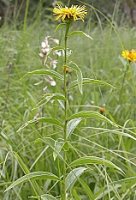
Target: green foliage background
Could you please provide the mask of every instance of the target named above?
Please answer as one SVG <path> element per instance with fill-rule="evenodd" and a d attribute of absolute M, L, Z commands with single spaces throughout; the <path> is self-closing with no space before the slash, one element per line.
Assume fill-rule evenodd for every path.
<path fill-rule="evenodd" d="M 97 27 L 94 21 L 88 17 L 83 26 L 80 22 L 75 23 L 72 29 L 83 30 L 92 36 L 93 40 L 91 41 L 86 38 L 76 37 L 71 38 L 68 44 L 72 50 L 71 59 L 77 63 L 83 72 L 83 76 L 88 78 L 101 80 L 111 84 L 115 88 L 104 85 L 92 84 L 83 87 L 84 94 L 80 95 L 78 88 L 71 90 L 70 113 L 75 113 L 83 110 L 88 111 L 97 111 L 99 114 L 99 107 L 102 106 L 106 109 L 105 116 L 121 126 L 115 127 L 104 121 L 100 121 L 96 118 L 82 121 L 71 136 L 71 140 L 66 149 L 68 153 L 68 162 L 70 163 L 76 159 L 85 156 L 96 156 L 110 161 L 114 163 L 124 171 L 124 174 L 119 173 L 115 170 L 104 165 L 88 165 L 85 172 L 75 184 L 73 188 L 69 193 L 69 200 L 81 199 L 86 200 L 90 199 L 111 200 L 130 200 L 136 198 L 136 172 L 136 162 L 135 158 L 136 146 L 136 104 L 135 100 L 136 94 L 136 70 L 135 65 L 131 66 L 128 71 L 126 76 L 122 93 L 120 99 L 120 94 L 125 68 L 119 57 L 123 49 L 131 49 L 136 47 L 136 31 L 135 27 L 131 27 L 126 23 L 119 26 L 113 19 L 118 19 L 118 9 L 112 10 L 108 9 L 108 1 L 105 6 L 105 1 L 97 1 L 100 5 L 95 5 L 96 1 L 92 1 L 93 5 L 98 6 L 99 11 L 95 13 L 91 7 L 87 6 L 91 17 L 93 11 L 95 20 L 97 20 Z M 7 21 L 0 29 L 0 116 L 0 199 L 5 200 L 25 200 L 29 197 L 34 198 L 35 195 L 29 181 L 18 186 L 11 190 L 4 192 L 11 183 L 30 172 L 44 171 L 48 171 L 58 176 L 61 169 L 62 161 L 58 158 L 54 161 L 53 154 L 56 142 L 61 141 L 62 133 L 59 128 L 53 125 L 49 125 L 45 122 L 33 123 L 18 131 L 25 123 L 29 121 L 42 112 L 41 108 L 34 109 L 45 93 L 43 89 L 48 86 L 49 92 L 58 92 L 63 89 L 61 83 L 57 80 L 57 87 L 51 87 L 49 83 L 45 81 L 43 76 L 31 76 L 22 78 L 27 72 L 39 69 L 44 68 L 39 57 L 40 45 L 45 36 L 49 35 L 55 38 L 62 40 L 63 30 L 58 32 L 53 32 L 57 24 L 52 17 L 50 8 L 47 7 L 43 8 L 42 4 L 51 3 L 50 1 L 41 1 L 37 5 L 37 1 L 30 1 L 31 5 L 27 16 L 26 7 L 24 15 L 19 10 L 19 15 L 14 14 L 12 20 Z M 43 194 L 50 194 L 57 198 L 60 194 L 59 185 L 52 180 L 46 180 L 43 175 L 37 182 Z M 63 115 L 63 110 L 56 100 L 44 105 L 44 117 L 56 117 L 60 119 Z M 61 60 L 57 69 L 62 74 Z M 70 74 L 70 81 L 75 78 L 75 73 Z M 102 18 L 100 12 L 106 12 L 105 18 Z M 107 13 L 105 9 L 109 11 L 110 15 L 107 20 Z M 33 18 L 29 17 L 33 13 Z M 15 1 L 10 2 L 15 4 Z M 24 18 L 25 13 L 27 17 Z"/>
<path fill-rule="evenodd" d="M 92 21 L 97 24 L 98 20 L 98 17 L 100 17 L 102 22 L 106 22 L 105 17 L 107 17 L 114 21 L 116 23 L 120 24 L 126 21 L 128 22 L 126 23 L 132 23 L 131 14 L 136 7 L 136 3 L 135 0 L 115 0 L 111 1 L 107 0 L 96 0 L 98 1 L 92 0 L 84 0 L 86 1 L 78 0 L 65 0 L 61 1 L 53 0 L 29 0 L 29 12 L 28 12 L 30 23 L 35 20 L 36 20 L 36 13 L 39 14 L 42 19 L 51 19 L 52 13 L 51 15 L 51 11 L 53 7 L 53 5 L 55 5 L 58 3 L 63 5 L 80 4 L 84 4 L 89 5 L 89 8 L 90 12 L 88 16 L 88 20 L 91 18 Z M 22 21 L 24 16 L 26 4 L 27 1 L 17 0 L 10 0 L 12 1 L 4 0 L 0 0 L 0 15 L 5 18 L 6 21 L 10 21 L 12 24 L 12 20 L 18 20 Z M 100 12 L 96 14 L 96 10 L 98 10 L 104 14 L 100 16 Z M 129 13 L 127 13 L 125 9 L 130 9 Z"/>

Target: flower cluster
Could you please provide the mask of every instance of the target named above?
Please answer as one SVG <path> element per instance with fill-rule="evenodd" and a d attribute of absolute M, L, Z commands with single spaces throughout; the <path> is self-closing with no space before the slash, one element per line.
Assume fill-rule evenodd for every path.
<path fill-rule="evenodd" d="M 59 40 L 57 39 L 51 38 L 50 36 L 48 36 L 46 37 L 45 38 L 42 42 L 41 45 L 41 47 L 39 55 L 43 62 L 43 64 L 45 64 L 47 60 L 48 57 L 50 61 L 50 66 L 51 66 L 55 69 L 57 64 L 57 60 L 55 60 L 50 57 L 49 56 L 50 52 L 51 54 L 52 49 L 50 45 L 49 44 L 49 40 L 50 40 L 54 43 L 59 44 Z"/>
<path fill-rule="evenodd" d="M 47 68 L 51 68 L 55 69 L 57 66 L 58 61 L 55 58 L 54 60 L 54 55 L 58 55 L 56 53 L 51 56 L 52 50 L 52 42 L 58 45 L 59 44 L 59 40 L 57 39 L 55 39 L 49 36 L 46 36 L 42 42 L 41 43 L 41 47 L 39 55 L 42 60 L 43 65 L 47 64 L 46 65 Z M 45 79 L 45 80 L 48 84 L 52 86 L 56 86 L 56 82 L 55 81 L 51 76 L 47 76 Z M 47 85 L 43 90 L 45 91 L 47 89 Z"/>
<path fill-rule="evenodd" d="M 87 11 L 85 7 L 85 6 L 72 5 L 70 8 L 66 6 L 64 7 L 63 7 L 59 5 L 53 9 L 53 13 L 54 13 L 56 17 L 56 21 L 57 20 L 61 19 L 64 23 L 65 20 L 72 20 L 77 21 L 75 20 L 80 20 L 84 21 L 84 18 L 87 13 Z"/>
<path fill-rule="evenodd" d="M 126 50 L 122 51 L 122 57 L 129 61 L 130 62 L 136 62 L 136 50 L 132 49 L 133 50 L 128 51 L 130 50 Z"/>
<path fill-rule="evenodd" d="M 39 54 L 39 55 L 41 58 L 45 58 L 48 54 L 51 49 L 50 50 L 50 46 L 48 40 L 49 36 L 45 37 L 44 41 L 42 41 L 41 46 L 41 50 Z"/>

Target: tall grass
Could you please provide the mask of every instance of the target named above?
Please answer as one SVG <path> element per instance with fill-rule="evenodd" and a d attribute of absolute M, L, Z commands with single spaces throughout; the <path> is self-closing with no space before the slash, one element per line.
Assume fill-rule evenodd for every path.
<path fill-rule="evenodd" d="M 70 104 L 71 108 L 70 113 L 75 113 L 82 110 L 99 111 L 99 107 L 105 107 L 105 111 L 104 115 L 119 125 L 117 128 L 110 125 L 105 122 L 94 119 L 85 120 L 76 128 L 71 136 L 71 141 L 66 148 L 68 154 L 68 158 L 67 162 L 69 163 L 82 156 L 98 156 L 113 162 L 124 171 L 124 174 L 120 173 L 113 169 L 102 165 L 87 165 L 87 170 L 78 180 L 70 190 L 68 199 L 102 199 L 107 200 L 116 199 L 123 200 L 136 198 L 135 190 L 136 188 L 136 175 L 135 171 L 136 167 L 135 156 L 136 124 L 135 120 L 136 116 L 136 109 L 135 98 L 136 94 L 135 83 L 135 66 L 128 69 L 120 100 L 120 93 L 124 72 L 124 67 L 119 58 L 120 53 L 123 48 L 135 48 L 136 44 L 136 29 L 125 26 L 119 27 L 115 27 L 116 31 L 109 25 L 102 27 L 98 27 L 90 28 L 92 24 L 88 24 L 84 30 L 93 37 L 93 41 L 89 41 L 85 38 L 70 38 L 71 48 L 73 51 L 72 58 L 79 65 L 83 72 L 83 76 L 93 79 L 98 79 L 109 83 L 115 87 L 111 87 L 104 85 L 94 84 L 83 86 L 84 95 L 81 95 L 76 87 L 70 93 L 71 99 Z M 42 179 L 35 180 L 31 181 L 28 176 L 29 181 L 15 187 L 11 190 L 4 192 L 9 185 L 19 178 L 30 172 L 47 171 L 52 173 L 59 177 L 62 168 L 60 160 L 61 154 L 56 144 L 60 144 L 62 133 L 55 126 L 40 122 L 30 124 L 26 127 L 18 131 L 20 127 L 42 112 L 41 108 L 34 109 L 45 93 L 43 89 L 47 86 L 49 90 L 57 93 L 62 87 L 58 82 L 56 87 L 52 87 L 45 82 L 41 76 L 31 76 L 21 79 L 26 73 L 33 70 L 42 68 L 41 61 L 38 55 L 40 43 L 47 34 L 61 39 L 61 32 L 58 33 L 54 32 L 54 25 L 43 24 L 43 21 L 27 26 L 25 17 L 24 26 L 25 31 L 6 26 L 2 27 L 0 33 L 0 70 L 1 74 L 0 83 L 0 102 L 1 106 L 0 113 L 1 135 L 0 145 L 1 149 L 0 154 L 1 177 L 0 184 L 0 199 L 5 200 L 21 199 L 38 198 L 38 195 L 48 194 L 57 197 L 61 196 L 58 181 L 44 179 L 45 174 L 41 175 Z M 56 100 L 51 103 L 47 103 L 44 108 L 44 116 L 60 117 L 62 113 L 61 105 Z M 54 161 L 54 155 L 58 157 Z M 47 196 L 42 199 L 48 199 Z"/>

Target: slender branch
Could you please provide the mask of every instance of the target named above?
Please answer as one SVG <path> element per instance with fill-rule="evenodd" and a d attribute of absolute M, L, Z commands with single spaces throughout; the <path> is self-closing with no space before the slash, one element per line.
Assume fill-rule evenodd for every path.
<path fill-rule="evenodd" d="M 124 74 L 121 87 L 120 91 L 119 100 L 120 104 L 122 101 L 122 94 L 123 90 L 126 77 L 128 69 L 129 69 L 129 64 L 127 64 Z"/>
<path fill-rule="evenodd" d="M 70 25 L 70 22 L 67 22 L 66 25 L 65 40 L 64 53 L 65 51 L 64 58 L 64 94 L 65 98 L 64 105 L 64 145 L 66 142 L 66 136 L 67 120 L 67 109 L 68 105 L 67 101 L 68 103 L 67 94 L 67 84 L 66 75 L 67 59 L 67 43 L 68 33 Z M 62 191 L 62 200 L 66 200 L 66 187 L 65 183 L 66 175 L 66 162 L 67 158 L 66 153 L 64 148 L 64 156 L 63 171 L 63 181 L 62 188 L 63 186 Z"/>
<path fill-rule="evenodd" d="M 64 92 L 65 100 L 64 104 L 65 112 L 65 117 L 64 132 L 64 140 L 66 143 L 66 133 L 67 119 L 67 85 L 66 74 L 67 60 L 67 42 L 68 34 L 70 23 L 67 23 L 66 26 L 65 38 L 65 42 L 64 53 L 65 51 L 64 58 Z"/>

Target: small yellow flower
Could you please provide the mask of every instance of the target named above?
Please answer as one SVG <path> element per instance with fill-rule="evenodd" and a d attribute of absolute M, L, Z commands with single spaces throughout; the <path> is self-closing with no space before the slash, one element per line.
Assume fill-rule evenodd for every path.
<path fill-rule="evenodd" d="M 122 51 L 122 57 L 123 57 L 127 60 L 131 62 L 136 62 L 136 50 L 132 49 L 133 50 L 128 51 L 130 50 L 126 50 Z"/>
<path fill-rule="evenodd" d="M 85 6 L 72 5 L 70 8 L 66 6 L 64 7 L 63 7 L 59 5 L 53 9 L 53 12 L 56 16 L 56 20 L 57 20 L 61 19 L 63 22 L 68 19 L 76 21 L 76 20 L 80 20 L 84 21 L 84 18 L 87 13 L 87 11 L 85 7 Z"/>

